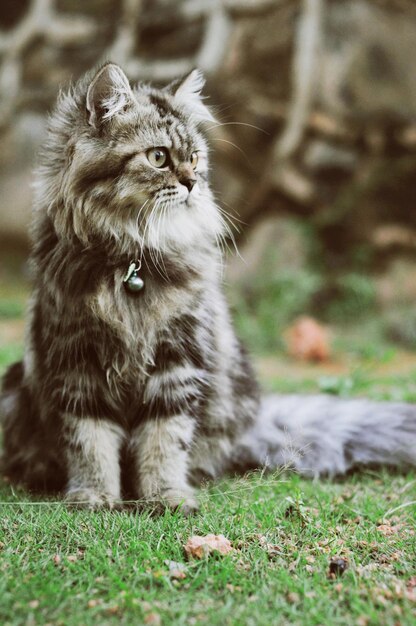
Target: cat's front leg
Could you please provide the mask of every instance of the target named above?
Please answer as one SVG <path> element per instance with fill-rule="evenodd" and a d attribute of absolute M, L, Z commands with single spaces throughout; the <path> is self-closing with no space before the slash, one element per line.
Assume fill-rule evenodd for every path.
<path fill-rule="evenodd" d="M 70 414 L 64 414 L 64 446 L 69 480 L 65 496 L 67 501 L 86 508 L 113 508 L 121 498 L 120 487 L 120 449 L 124 436 L 122 429 L 114 423 L 104 419 L 80 417 Z"/>
<path fill-rule="evenodd" d="M 135 429 L 132 440 L 132 448 L 137 476 L 138 489 L 139 495 L 151 504 L 166 506 L 173 509 L 179 508 L 185 515 L 197 511 L 198 505 L 192 488 L 189 484 L 187 476 L 188 471 L 189 451 L 194 429 L 194 419 L 186 414 L 172 415 L 149 418 Z"/>

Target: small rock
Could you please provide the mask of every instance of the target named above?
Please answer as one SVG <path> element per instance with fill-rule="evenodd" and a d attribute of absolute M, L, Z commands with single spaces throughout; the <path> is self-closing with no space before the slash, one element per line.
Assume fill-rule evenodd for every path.
<path fill-rule="evenodd" d="M 347 569 L 349 565 L 348 560 L 344 558 L 340 557 L 333 557 L 330 561 L 328 575 L 329 578 L 335 578 L 340 576 L 344 574 Z"/>

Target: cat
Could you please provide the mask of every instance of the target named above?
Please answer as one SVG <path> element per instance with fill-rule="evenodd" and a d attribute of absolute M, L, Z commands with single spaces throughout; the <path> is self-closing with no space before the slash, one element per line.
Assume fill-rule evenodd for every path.
<path fill-rule="evenodd" d="M 262 399 L 248 355 L 235 335 L 221 285 L 222 267 L 221 247 L 227 226 L 213 198 L 208 179 L 208 129 L 216 122 L 201 96 L 204 80 L 198 69 L 160 90 L 144 84 L 132 88 L 121 67 L 108 63 L 79 80 L 69 92 L 61 95 L 52 116 L 36 179 L 31 258 L 33 289 L 28 314 L 24 360 L 12 365 L 4 375 L 1 405 L 4 437 L 3 470 L 11 481 L 46 491 L 64 490 L 66 501 L 93 508 L 114 507 L 127 497 L 189 513 L 197 509 L 196 487 L 202 480 L 259 467 L 289 466 L 306 475 L 339 474 L 360 463 L 416 464 L 416 408 L 410 404 L 376 403 L 361 399 L 345 401 L 325 396 L 272 396 Z"/>

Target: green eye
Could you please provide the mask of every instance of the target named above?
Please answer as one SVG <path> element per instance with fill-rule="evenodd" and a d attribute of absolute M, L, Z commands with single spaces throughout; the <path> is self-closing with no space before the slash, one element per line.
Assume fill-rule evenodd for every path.
<path fill-rule="evenodd" d="M 153 148 L 147 151 L 147 159 L 151 165 L 157 168 L 161 168 L 167 165 L 170 161 L 168 149 L 162 148 L 156 147 L 158 148 Z"/>
<path fill-rule="evenodd" d="M 197 152 L 193 152 L 191 156 L 191 165 L 194 170 L 197 166 L 198 162 L 198 154 Z"/>

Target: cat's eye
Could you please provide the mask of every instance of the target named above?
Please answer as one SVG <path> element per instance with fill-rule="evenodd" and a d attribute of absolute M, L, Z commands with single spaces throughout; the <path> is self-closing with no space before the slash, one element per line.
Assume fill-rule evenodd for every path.
<path fill-rule="evenodd" d="M 164 148 L 160 147 L 155 147 L 157 148 L 152 148 L 148 150 L 146 154 L 148 160 L 151 165 L 157 168 L 162 168 L 170 164 L 170 158 L 168 150 Z"/>
<path fill-rule="evenodd" d="M 198 162 L 198 154 L 197 152 L 193 152 L 191 156 L 191 165 L 194 170 L 197 166 Z"/>

